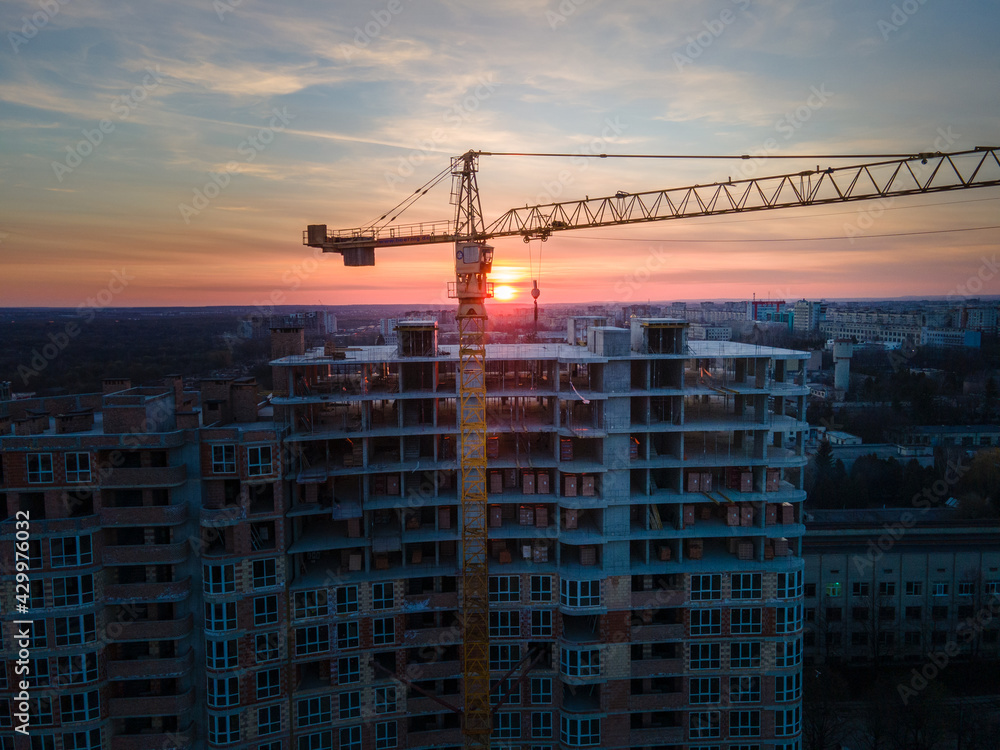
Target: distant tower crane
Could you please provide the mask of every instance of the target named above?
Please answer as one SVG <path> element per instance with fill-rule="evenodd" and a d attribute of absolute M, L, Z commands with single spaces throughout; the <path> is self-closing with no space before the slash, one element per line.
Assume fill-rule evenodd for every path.
<path fill-rule="evenodd" d="M 451 167 L 436 178 L 453 177 L 452 201 L 456 206 L 455 222 L 372 226 L 330 232 L 325 225 L 309 225 L 304 235 L 304 245 L 342 254 L 346 266 L 374 266 L 376 248 L 443 243 L 454 244 L 456 281 L 449 283 L 449 296 L 458 300 L 459 358 L 458 399 L 460 496 L 462 511 L 462 563 L 461 622 L 463 642 L 464 710 L 463 728 L 467 749 L 490 748 L 491 724 L 489 660 L 486 470 L 485 301 L 494 295 L 488 276 L 492 269 L 493 249 L 486 241 L 498 237 L 520 236 L 525 240 L 547 240 L 551 232 L 913 195 L 1000 185 L 1000 147 L 979 147 L 961 152 L 873 155 L 878 161 L 755 178 L 636 193 L 618 192 L 612 196 L 510 209 L 488 227 L 484 224 L 476 178 L 479 155 L 571 156 L 567 154 L 519 154 L 473 151 L 452 159 Z M 865 156 L 828 155 L 779 158 L 860 159 Z M 644 155 L 611 156 L 615 158 L 681 158 Z M 531 288 L 537 312 L 538 283 Z M 427 192 L 426 188 L 407 199 L 407 204 Z"/>

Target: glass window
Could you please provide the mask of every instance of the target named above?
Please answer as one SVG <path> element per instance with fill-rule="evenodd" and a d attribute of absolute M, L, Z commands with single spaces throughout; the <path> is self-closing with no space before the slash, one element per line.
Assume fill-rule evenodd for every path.
<path fill-rule="evenodd" d="M 339 735 L 340 745 L 339 743 L 340 750 L 361 750 L 362 746 L 361 741 L 361 726 L 345 727 L 340 729 Z"/>
<path fill-rule="evenodd" d="M 552 614 L 552 610 L 532 610 L 531 615 L 531 633 L 532 637 L 549 637 L 553 635 Z"/>
<path fill-rule="evenodd" d="M 48 453 L 29 453 L 27 456 L 27 477 L 29 483 L 50 483 L 54 481 L 52 454 Z"/>
<path fill-rule="evenodd" d="M 264 626 L 278 623 L 278 600 L 276 595 L 255 597 L 253 601 L 254 613 L 254 626 Z"/>
<path fill-rule="evenodd" d="M 512 610 L 495 610 L 489 612 L 490 630 L 490 637 L 518 637 L 520 634 L 520 625 L 519 618 L 520 612 Z M 536 614 L 533 610 L 532 615 Z"/>
<path fill-rule="evenodd" d="M 597 607 L 601 605 L 600 580 L 593 580 L 575 581 L 563 579 L 560 582 L 560 600 L 562 605 L 570 607 Z"/>
<path fill-rule="evenodd" d="M 248 448 L 248 468 L 247 472 L 249 477 L 267 475 L 272 473 L 272 452 L 270 446 L 258 446 Z"/>
<path fill-rule="evenodd" d="M 547 704 L 552 702 L 552 678 L 548 677 L 532 677 L 530 685 L 531 687 L 531 701 L 533 705 Z"/>
<path fill-rule="evenodd" d="M 239 705 L 239 682 L 237 676 L 219 678 L 209 677 L 207 681 L 207 705 L 211 708 L 225 708 Z"/>
<path fill-rule="evenodd" d="M 691 575 L 691 601 L 698 601 L 721 599 L 721 575 L 717 574 Z"/>
<path fill-rule="evenodd" d="M 323 695 L 297 700 L 297 727 L 306 727 L 325 723 L 331 721 L 331 699 L 329 695 Z"/>
<path fill-rule="evenodd" d="M 710 644 L 691 644 L 690 649 L 691 670 L 720 669 L 720 644 L 716 643 Z"/>
<path fill-rule="evenodd" d="M 394 713 L 397 709 L 396 686 L 386 686 L 375 688 L 375 704 L 376 714 L 383 714 Z"/>
<path fill-rule="evenodd" d="M 690 633 L 692 636 L 721 635 L 721 609 L 692 609 L 690 612 Z"/>
<path fill-rule="evenodd" d="M 223 632 L 236 629 L 236 606 L 235 602 L 205 602 L 205 629 L 210 632 Z"/>
<path fill-rule="evenodd" d="M 235 445 L 212 445 L 212 472 L 217 474 L 222 473 L 235 473 L 236 469 L 235 452 Z"/>
<path fill-rule="evenodd" d="M 690 677 L 689 703 L 693 704 L 714 703 L 719 702 L 721 698 L 720 681 L 720 677 L 702 677 L 698 678 Z"/>
<path fill-rule="evenodd" d="M 560 661 L 561 671 L 568 676 L 575 677 L 595 677 L 600 676 L 601 666 L 600 649 L 587 649 L 579 650 L 563 646 L 560 652 Z"/>
<path fill-rule="evenodd" d="M 90 482 L 92 477 L 90 459 L 90 454 L 85 452 L 69 453 L 65 454 L 65 461 L 66 481 L 70 483 L 85 482 Z"/>
<path fill-rule="evenodd" d="M 354 585 L 344 586 L 337 589 L 337 614 L 353 614 L 359 612 L 359 595 L 358 586 Z"/>
<path fill-rule="evenodd" d="M 264 700 L 269 698 L 276 697 L 280 694 L 280 669 L 268 669 L 256 673 L 256 694 L 257 700 Z"/>
<path fill-rule="evenodd" d="M 801 638 L 784 642 L 778 642 L 776 645 L 776 657 L 775 666 L 778 668 L 786 668 L 796 666 L 801 663 L 802 653 L 802 643 Z"/>
<path fill-rule="evenodd" d="M 356 718 L 360 716 L 360 692 L 356 691 L 341 693 L 339 697 L 339 719 Z"/>
<path fill-rule="evenodd" d="M 730 701 L 734 703 L 757 702 L 761 701 L 761 695 L 760 680 L 759 676 L 734 676 L 730 678 Z"/>
<path fill-rule="evenodd" d="M 355 683 L 360 681 L 360 660 L 358 656 L 350 656 L 348 657 L 342 657 L 338 659 L 338 684 L 348 684 Z"/>
<path fill-rule="evenodd" d="M 731 737 L 756 737 L 760 735 L 760 710 L 739 710 L 737 711 L 731 711 L 729 715 L 729 733 Z"/>
<path fill-rule="evenodd" d="M 532 602 L 548 602 L 552 600 L 552 580 L 551 576 L 541 575 L 532 575 L 530 578 L 530 598 Z"/>
<path fill-rule="evenodd" d="M 235 564 L 217 564 L 203 566 L 203 587 L 204 593 L 212 595 L 219 595 L 233 593 L 235 592 Z"/>
<path fill-rule="evenodd" d="M 777 573 L 777 598 L 797 598 L 803 594 L 803 575 L 802 571 L 798 571 L 787 573 Z"/>
<path fill-rule="evenodd" d="M 237 639 L 220 641 L 206 639 L 206 666 L 211 669 L 220 670 L 234 669 L 238 664 Z"/>
<path fill-rule="evenodd" d="M 560 724 L 560 738 L 562 743 L 571 747 L 581 747 L 596 746 L 600 744 L 600 718 L 573 718 L 562 714 Z"/>
<path fill-rule="evenodd" d="M 305 619 L 325 616 L 328 614 L 327 591 L 324 589 L 314 589 L 316 590 L 298 591 L 293 594 L 293 604 L 294 602 L 293 615 L 294 619 Z"/>
<path fill-rule="evenodd" d="M 490 670 L 507 671 L 514 668 L 520 662 L 521 656 L 519 644 L 490 644 Z"/>
<path fill-rule="evenodd" d="M 260 663 L 279 658 L 279 653 L 278 632 L 268 632 L 255 634 L 255 662 Z"/>
<path fill-rule="evenodd" d="M 372 584 L 372 605 L 375 610 L 391 609 L 394 605 L 394 591 L 392 582 L 384 582 Z"/>
<path fill-rule="evenodd" d="M 780 675 L 775 677 L 775 702 L 784 702 L 798 700 L 801 696 L 801 672 L 795 672 L 794 674 L 786 675 Z"/>
<path fill-rule="evenodd" d="M 208 714 L 208 738 L 210 743 L 218 744 L 222 745 L 236 743 L 239 741 L 239 714 L 220 715 Z"/>
<path fill-rule="evenodd" d="M 730 662 L 731 668 L 737 669 L 752 668 L 759 668 L 761 665 L 761 642 L 753 641 L 732 643 L 730 647 Z"/>
<path fill-rule="evenodd" d="M 87 575 L 52 578 L 53 590 L 53 607 L 64 607 L 81 606 L 92 603 L 94 599 L 94 590 L 93 575 Z"/>
<path fill-rule="evenodd" d="M 800 730 L 800 707 L 798 707 L 788 709 L 775 711 L 775 736 L 782 737 L 797 734 Z"/>
<path fill-rule="evenodd" d="M 53 568 L 72 567 L 92 564 L 93 560 L 92 547 L 92 535 L 85 535 L 81 536 L 54 538 L 50 539 L 50 566 Z"/>
<path fill-rule="evenodd" d="M 375 724 L 375 744 L 376 750 L 389 750 L 397 746 L 397 723 L 393 721 L 379 722 Z"/>
<path fill-rule="evenodd" d="M 60 711 L 63 724 L 74 722 L 82 722 L 100 719 L 100 708 L 99 691 L 95 690 L 88 692 L 60 696 Z"/>
<path fill-rule="evenodd" d="M 356 621 L 348 621 L 346 622 L 341 622 L 337 624 L 337 643 L 339 649 L 345 649 L 356 648 L 360 646 L 359 631 L 359 623 Z"/>
<path fill-rule="evenodd" d="M 762 575 L 758 573 L 732 574 L 732 599 L 752 599 L 761 598 L 762 594 Z"/>
<path fill-rule="evenodd" d="M 739 608 L 731 610 L 731 633 L 734 635 L 758 634 L 762 632 L 762 609 L 759 607 L 751 608 Z"/>
<path fill-rule="evenodd" d="M 275 705 L 258 708 L 258 735 L 262 736 L 275 733 L 281 731 L 281 722 L 280 707 Z"/>
<path fill-rule="evenodd" d="M 776 633 L 781 634 L 794 633 L 801 629 L 802 625 L 802 605 L 795 605 L 787 607 L 777 607 L 775 611 L 776 619 Z"/>
<path fill-rule="evenodd" d="M 489 576 L 489 601 L 492 603 L 515 602 L 519 602 L 520 598 L 520 578 L 517 576 Z"/>
<path fill-rule="evenodd" d="M 520 713 L 508 712 L 499 712 L 493 714 L 493 736 L 497 739 L 519 739 L 521 735 Z"/>
<path fill-rule="evenodd" d="M 391 617 L 385 618 L 372 619 L 373 637 L 373 645 L 388 645 L 395 642 L 395 628 L 394 630 L 395 620 Z"/>
<path fill-rule="evenodd" d="M 695 739 L 716 738 L 720 736 L 720 713 L 717 711 L 694 711 L 689 714 L 689 735 L 690 739 Z"/>
<path fill-rule="evenodd" d="M 269 587 L 277 585 L 276 564 L 276 559 L 272 558 L 266 559 L 253 560 L 252 573 L 252 585 L 255 590 Z"/>
<path fill-rule="evenodd" d="M 539 739 L 551 738 L 553 735 L 553 720 L 551 711 L 544 711 L 540 712 L 532 712 L 530 720 L 531 722 L 531 737 Z"/>
<path fill-rule="evenodd" d="M 326 625 L 315 625 L 295 629 L 295 643 L 296 655 L 301 656 L 328 651 L 330 647 L 329 638 L 329 627 Z"/>
<path fill-rule="evenodd" d="M 905 594 L 909 596 L 921 596 L 923 587 L 921 581 L 907 581 L 905 584 Z"/>

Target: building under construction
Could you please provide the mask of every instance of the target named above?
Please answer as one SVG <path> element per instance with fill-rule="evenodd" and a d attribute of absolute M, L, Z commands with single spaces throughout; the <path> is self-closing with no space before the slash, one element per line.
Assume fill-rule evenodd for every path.
<path fill-rule="evenodd" d="M 463 658 L 456 347 L 438 345 L 434 322 L 401 322 L 397 346 L 306 350 L 301 326 L 273 330 L 274 397 L 262 406 L 254 382 L 207 380 L 189 393 L 175 377 L 161 387 L 134 388 L 126 381 L 107 381 L 104 394 L 7 403 L 0 425 L 5 560 L 17 537 L 16 519 L 30 517 L 27 611 L 19 612 L 14 572 L 4 572 L 2 718 L 16 709 L 19 620 L 30 620 L 30 750 L 156 750 L 237 747 L 252 750 L 373 750 L 462 748 Z M 489 641 L 493 748 L 799 748 L 801 715 L 803 435 L 805 424 L 804 353 L 725 342 L 687 342 L 685 321 L 645 318 L 628 329 L 592 326 L 572 343 L 486 346 Z"/>
<path fill-rule="evenodd" d="M 486 346 L 490 676 L 494 747 L 533 748 L 572 747 L 643 748 L 721 746 L 800 747 L 802 597 L 801 518 L 805 417 L 804 353 L 726 342 L 688 342 L 685 321 L 645 318 L 627 329 L 594 326 L 580 343 Z M 459 573 L 462 511 L 457 485 L 457 347 L 439 346 L 434 322 L 400 321 L 397 346 L 302 351 L 299 329 L 279 330 L 274 372 L 276 420 L 285 436 L 289 483 L 285 559 L 290 601 L 290 706 L 331 705 L 333 731 L 317 726 L 296 747 L 460 748 L 462 687 Z"/>

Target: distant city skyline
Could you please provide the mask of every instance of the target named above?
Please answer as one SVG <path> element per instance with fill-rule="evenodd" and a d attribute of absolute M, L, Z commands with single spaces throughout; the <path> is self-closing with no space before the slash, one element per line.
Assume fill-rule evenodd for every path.
<path fill-rule="evenodd" d="M 827 161 L 768 159 L 785 154 L 918 153 L 1000 145 L 1000 56 L 992 32 L 1000 23 L 1000 6 L 981 0 L 963 4 L 868 2 L 817 3 L 722 0 L 693 4 L 608 3 L 595 0 L 510 0 L 488 4 L 391 1 L 356 3 L 299 0 L 275 9 L 242 0 L 187 0 L 136 7 L 121 0 L 76 3 L 11 0 L 0 7 L 6 42 L 0 74 L 0 175 L 0 306 L 160 306 L 401 303 L 445 306 L 452 267 L 446 246 L 379 250 L 375 268 L 344 268 L 335 255 L 318 259 L 300 241 L 306 224 L 358 227 L 388 212 L 466 150 L 569 153 L 565 160 L 483 156 L 478 180 L 487 222 L 514 206 L 814 169 Z M 530 303 L 531 279 L 539 279 L 542 303 L 718 298 L 975 297 L 1000 292 L 998 188 L 975 191 L 557 234 L 544 244 L 498 239 L 494 282 L 512 302 Z M 400 223 L 453 218 L 444 184 L 399 217 Z M 581 159 L 597 154 L 750 154 L 738 161 L 670 161 Z"/>

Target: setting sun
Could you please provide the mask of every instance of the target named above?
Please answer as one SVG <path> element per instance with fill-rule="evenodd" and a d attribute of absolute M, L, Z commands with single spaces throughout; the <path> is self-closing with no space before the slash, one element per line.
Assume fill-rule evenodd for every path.
<path fill-rule="evenodd" d="M 495 286 L 494 293 L 494 299 L 501 301 L 509 301 L 515 298 L 518 293 L 516 287 L 506 285 Z"/>

